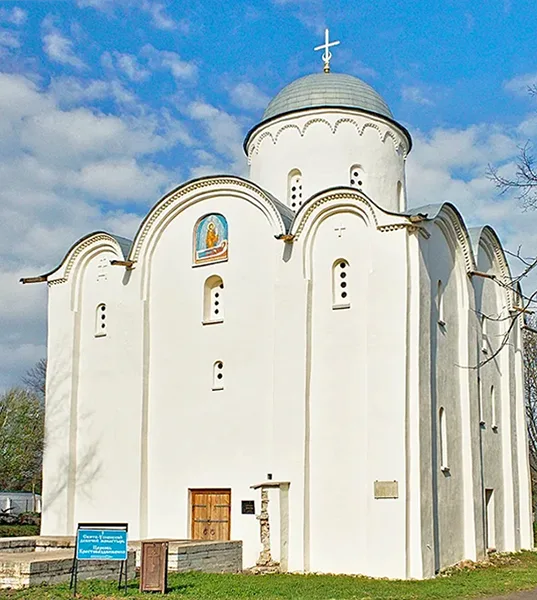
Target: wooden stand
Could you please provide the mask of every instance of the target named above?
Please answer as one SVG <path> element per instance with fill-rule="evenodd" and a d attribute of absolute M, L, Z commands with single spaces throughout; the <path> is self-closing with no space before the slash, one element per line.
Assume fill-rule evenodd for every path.
<path fill-rule="evenodd" d="M 167 585 L 168 559 L 168 541 L 162 540 L 147 540 L 141 542 L 141 557 L 140 580 L 140 592 L 157 592 L 166 593 Z"/>

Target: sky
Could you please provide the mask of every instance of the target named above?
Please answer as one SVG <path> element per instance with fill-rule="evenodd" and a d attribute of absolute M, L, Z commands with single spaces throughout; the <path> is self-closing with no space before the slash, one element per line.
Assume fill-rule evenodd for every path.
<path fill-rule="evenodd" d="M 450 201 L 462 211 L 469 226 L 491 223 L 507 248 L 527 256 L 537 255 L 537 213 L 526 212 L 514 195 L 500 195 L 486 175 L 489 164 L 508 176 L 514 172 L 519 147 L 537 137 L 537 99 L 528 95 L 528 87 L 537 83 L 535 49 L 537 10 L 530 0 L 489 0 L 485 3 L 462 0 L 379 0 L 367 3 L 354 0 L 219 0 L 0 0 L 0 391 L 18 383 L 25 371 L 46 354 L 46 285 L 20 285 L 19 277 L 42 274 L 58 264 L 71 244 L 89 231 L 104 230 L 131 238 L 144 214 L 166 191 L 194 177 L 216 173 L 248 175 L 242 144 L 245 133 L 259 121 L 265 107 L 281 88 L 300 76 L 322 71 L 322 61 L 312 48 L 322 43 L 325 26 L 341 44 L 333 50 L 332 70 L 361 77 L 386 99 L 397 120 L 411 131 L 414 143 L 407 167 L 409 201 L 412 206 Z"/>

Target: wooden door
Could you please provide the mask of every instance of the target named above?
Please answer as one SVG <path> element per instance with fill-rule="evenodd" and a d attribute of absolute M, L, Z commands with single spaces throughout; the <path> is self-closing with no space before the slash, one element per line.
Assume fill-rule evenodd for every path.
<path fill-rule="evenodd" d="M 203 489 L 203 490 L 190 490 L 191 504 L 191 539 L 210 540 L 230 540 L 231 489 Z"/>

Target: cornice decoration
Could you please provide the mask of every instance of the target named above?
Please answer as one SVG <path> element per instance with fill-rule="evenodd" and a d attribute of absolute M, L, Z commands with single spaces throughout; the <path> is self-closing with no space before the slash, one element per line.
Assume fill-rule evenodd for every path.
<path fill-rule="evenodd" d="M 70 274 L 77 259 L 84 250 L 96 243 L 101 242 L 108 242 L 115 247 L 118 247 L 117 241 L 111 236 L 104 234 L 100 234 L 88 238 L 81 243 L 74 249 L 69 257 L 64 273 L 64 276 L 60 278 L 48 281 L 48 286 L 57 285 L 65 283 L 68 281 Z"/>
<path fill-rule="evenodd" d="M 420 226 L 410 222 L 405 223 L 400 223 L 384 225 L 377 226 L 377 230 L 381 232 L 390 232 L 398 230 L 405 229 L 410 233 L 418 233 L 427 239 L 431 236 L 424 228 Z"/>
<path fill-rule="evenodd" d="M 502 285 L 506 292 L 508 307 L 511 310 L 515 303 L 516 291 L 510 287 L 512 280 L 511 274 L 500 242 L 493 231 L 486 227 L 483 230 L 480 236 L 478 247 L 483 243 L 485 251 L 490 250 L 492 253 L 491 260 L 494 260 L 498 266 L 499 274 Z"/>
<path fill-rule="evenodd" d="M 313 124 L 320 123 L 327 125 L 333 134 L 335 134 L 339 126 L 344 123 L 348 123 L 354 126 L 359 136 L 363 136 L 366 129 L 371 128 L 378 132 L 380 140 L 384 143 L 390 138 L 394 145 L 395 151 L 406 158 L 408 150 L 402 136 L 398 136 L 386 125 L 382 126 L 371 120 L 364 121 L 349 117 L 338 118 L 333 125 L 325 118 L 316 117 L 307 120 L 301 127 L 295 123 L 288 123 L 279 128 L 274 135 L 268 129 L 259 134 L 254 144 L 251 145 L 248 154 L 248 160 L 251 160 L 252 155 L 259 153 L 260 146 L 263 140 L 269 137 L 275 146 L 281 134 L 288 129 L 296 129 L 300 136 L 303 137 L 307 129 Z"/>
<path fill-rule="evenodd" d="M 173 192 L 166 198 L 156 205 L 146 220 L 142 223 L 142 227 L 137 234 L 135 238 L 135 245 L 129 257 L 129 260 L 138 261 L 143 244 L 154 224 L 166 209 L 183 197 L 197 190 L 207 189 L 216 185 L 225 186 L 241 187 L 250 191 L 261 197 L 269 204 L 276 219 L 280 225 L 283 232 L 286 229 L 280 215 L 272 203 L 271 199 L 257 187 L 242 179 L 222 178 L 210 178 L 197 181 L 189 185 L 187 185 Z"/>
<path fill-rule="evenodd" d="M 432 221 L 439 225 L 448 235 L 446 236 L 449 240 L 449 234 L 446 230 L 446 224 L 449 225 L 450 230 L 455 233 L 457 244 L 454 249 L 455 252 L 460 249 L 463 255 L 465 264 L 466 272 L 469 273 L 475 269 L 475 264 L 473 254 L 468 237 L 466 229 L 454 211 L 444 204 L 438 217 Z"/>
<path fill-rule="evenodd" d="M 117 241 L 113 237 L 102 234 L 89 238 L 82 243 L 78 246 L 76 248 L 69 259 L 65 271 L 64 278 L 68 279 L 75 262 L 79 255 L 87 248 L 91 246 L 97 242 L 112 242 L 114 246 L 117 246 Z"/>
<path fill-rule="evenodd" d="M 63 277 L 58 279 L 52 280 L 47 282 L 47 286 L 50 287 L 57 285 L 63 284 L 67 282 L 67 278 Z"/>

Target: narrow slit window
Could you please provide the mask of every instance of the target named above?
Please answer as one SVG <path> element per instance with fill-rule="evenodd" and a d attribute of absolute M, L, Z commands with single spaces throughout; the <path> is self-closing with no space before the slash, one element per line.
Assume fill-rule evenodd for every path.
<path fill-rule="evenodd" d="M 95 331 L 94 333 L 95 337 L 103 337 L 107 335 L 107 308 L 105 303 L 100 303 L 97 307 L 95 313 Z"/>
<path fill-rule="evenodd" d="M 398 181 L 397 186 L 397 199 L 398 207 L 400 212 L 404 212 L 406 208 L 405 203 L 406 205 L 405 200 L 403 188 L 403 185 L 401 181 Z"/>
<path fill-rule="evenodd" d="M 444 290 L 442 281 L 438 279 L 437 288 L 437 299 L 436 297 L 437 305 L 437 318 L 438 324 L 442 327 L 446 325 L 445 319 L 444 308 Z"/>
<path fill-rule="evenodd" d="M 350 186 L 358 189 L 362 189 L 364 184 L 364 179 L 363 170 L 361 166 L 356 164 L 350 168 L 349 177 L 349 184 Z"/>
<path fill-rule="evenodd" d="M 214 275 L 205 280 L 204 291 L 203 322 L 207 324 L 210 323 L 219 323 L 224 321 L 224 284 L 222 278 L 216 275 Z"/>
<path fill-rule="evenodd" d="M 481 334 L 482 332 L 481 340 L 481 348 L 483 353 L 486 354 L 488 353 L 488 326 L 487 319 L 486 315 L 481 315 Z"/>
<path fill-rule="evenodd" d="M 480 426 L 484 428 L 486 424 L 484 410 L 484 383 L 481 378 L 478 379 L 479 383 L 479 412 Z"/>
<path fill-rule="evenodd" d="M 332 270 L 332 297 L 333 309 L 350 308 L 351 303 L 350 288 L 350 269 L 348 261 L 344 259 L 337 259 L 333 265 Z"/>
<path fill-rule="evenodd" d="M 496 408 L 496 394 L 494 385 L 492 385 L 490 389 L 491 414 L 491 427 L 494 432 L 498 431 L 497 415 Z"/>
<path fill-rule="evenodd" d="M 439 419 L 440 441 L 440 462 L 442 471 L 449 471 L 448 458 L 447 435 L 447 430 L 446 413 L 444 407 L 441 407 L 439 411 Z"/>
<path fill-rule="evenodd" d="M 224 390 L 224 362 L 219 360 L 214 363 L 213 368 L 213 375 L 212 390 L 215 391 Z"/>
<path fill-rule="evenodd" d="M 290 170 L 288 177 L 288 205 L 295 211 L 299 209 L 303 202 L 302 179 L 302 175 L 301 171 L 297 169 Z"/>

